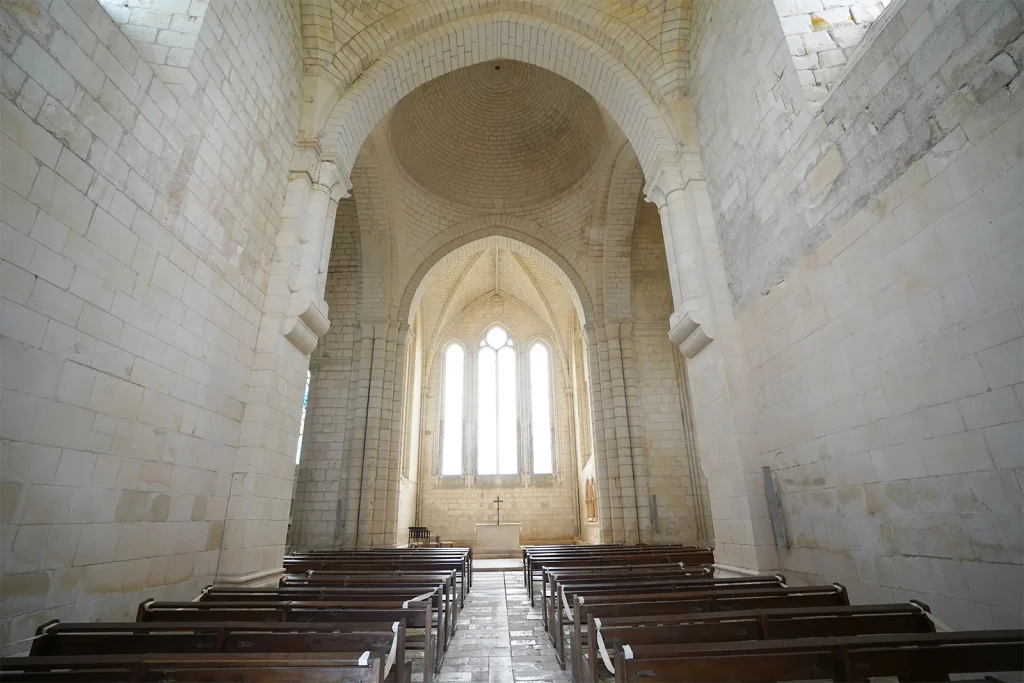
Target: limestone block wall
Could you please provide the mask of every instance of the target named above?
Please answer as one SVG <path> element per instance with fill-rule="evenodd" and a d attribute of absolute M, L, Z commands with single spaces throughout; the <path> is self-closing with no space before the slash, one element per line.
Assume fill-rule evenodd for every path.
<path fill-rule="evenodd" d="M 421 444 L 419 525 L 429 527 L 434 536 L 473 543 L 475 536 L 475 523 L 495 521 L 495 506 L 491 501 L 500 496 L 503 500 L 501 517 L 505 521 L 522 523 L 522 539 L 535 541 L 572 539 L 577 531 L 576 491 L 577 487 L 569 424 L 571 413 L 565 388 L 567 364 L 549 330 L 529 310 L 507 298 L 497 318 L 488 300 L 469 308 L 447 332 L 437 346 L 438 355 L 430 359 L 427 371 L 427 396 L 424 402 L 424 427 Z M 441 477 L 438 456 L 440 444 L 436 427 L 440 410 L 441 354 L 448 340 L 455 338 L 466 342 L 476 338 L 494 322 L 501 322 L 521 346 L 539 338 L 546 340 L 552 353 L 555 467 L 555 475 L 486 477 Z M 520 437 L 521 451 L 528 452 L 527 443 Z M 475 355 L 469 354 L 466 362 L 473 362 Z M 465 400 L 473 400 L 470 393 Z"/>
<path fill-rule="evenodd" d="M 216 575 L 233 481 L 247 472 L 236 457 L 249 391 L 256 337 L 288 168 L 298 126 L 300 67 L 298 13 L 291 2 L 218 2 L 206 14 L 189 73 L 203 87 L 194 98 L 164 82 L 97 1 L 5 3 L 0 13 L 2 157 L 0 212 L 3 246 L 0 268 L 2 378 L 0 452 L 0 642 L 24 639 L 44 620 L 129 619 L 142 598 L 187 599 Z"/>
<path fill-rule="evenodd" d="M 869 26 L 874 23 L 892 0 L 861 0 L 854 2 L 843 0 L 774 0 L 802 89 L 808 103 L 817 104 L 824 100 L 843 74 L 847 63 L 851 61 Z"/>
<path fill-rule="evenodd" d="M 1017 2 L 907 2 L 895 10 L 813 117 L 804 110 L 783 34 L 768 3 L 699 3 L 695 8 L 694 92 L 697 126 L 742 347 L 730 363 L 748 377 L 748 409 L 737 416 L 751 435 L 746 456 L 771 466 L 782 496 L 791 547 L 779 553 L 782 567 L 793 578 L 843 581 L 857 600 L 923 599 L 943 621 L 964 628 L 1019 626 L 1024 609 L 1022 513 L 1022 301 L 1021 241 L 1022 207 L 1022 13 Z M 724 61 L 722 31 L 742 32 L 751 27 L 748 49 Z"/>
<path fill-rule="evenodd" d="M 131 40 L 141 58 L 147 61 L 158 76 L 168 84 L 179 86 L 193 94 L 198 83 L 190 74 L 188 68 L 210 0 L 98 0 L 106 12 L 120 27 L 123 34 Z"/>

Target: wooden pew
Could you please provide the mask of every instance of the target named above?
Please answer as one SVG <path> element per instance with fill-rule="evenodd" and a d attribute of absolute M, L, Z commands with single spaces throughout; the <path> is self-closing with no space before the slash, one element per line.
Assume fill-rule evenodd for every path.
<path fill-rule="evenodd" d="M 337 602 L 370 601 L 394 599 L 409 600 L 431 594 L 429 598 L 437 614 L 437 627 L 445 651 L 457 621 L 457 601 L 450 592 L 445 592 L 442 584 L 400 584 L 392 587 L 371 582 L 371 585 L 327 586 L 294 586 L 271 588 L 205 587 L 199 597 L 199 601 L 256 601 Z"/>
<path fill-rule="evenodd" d="M 285 574 L 279 580 L 279 588 L 320 588 L 343 589 L 364 586 L 405 584 L 412 585 L 434 582 L 439 586 L 444 598 L 456 618 L 462 604 L 453 570 L 417 574 L 404 573 L 394 582 L 390 581 L 394 574 L 379 574 L 372 572 L 343 572 L 311 570 L 301 574 Z M 453 619 L 451 634 L 455 631 L 455 619 Z"/>
<path fill-rule="evenodd" d="M 372 602 L 347 602 L 237 601 L 159 602 L 148 600 L 140 604 L 136 622 L 184 622 L 192 624 L 199 622 L 216 622 L 313 623 L 345 623 L 406 621 L 406 649 L 419 649 L 424 651 L 424 683 L 430 683 L 433 674 L 439 671 L 443 658 L 443 649 L 439 647 L 438 635 L 434 628 L 434 610 L 430 602 L 422 601 L 383 600 Z"/>
<path fill-rule="evenodd" d="M 573 634 L 579 633 L 575 623 L 574 605 L 578 596 L 586 599 L 613 596 L 620 600 L 632 594 L 646 595 L 675 594 L 679 597 L 690 597 L 710 600 L 711 609 L 717 609 L 719 604 L 741 604 L 744 599 L 768 600 L 806 593 L 825 593 L 830 603 L 849 604 L 845 588 L 838 585 L 818 588 L 790 588 L 780 584 L 779 577 L 740 577 L 724 579 L 623 581 L 584 585 L 568 583 L 560 584 L 555 610 L 552 614 L 549 635 L 556 650 L 556 657 L 561 667 L 565 669 L 565 625 L 573 627 Z"/>
<path fill-rule="evenodd" d="M 407 562 L 375 559 L 296 559 L 290 560 L 286 558 L 284 565 L 285 571 L 290 574 L 300 574 L 312 571 L 317 572 L 351 573 L 358 572 L 375 573 L 381 575 L 391 572 L 400 571 L 457 571 L 460 603 L 464 603 L 465 596 L 469 588 L 471 579 L 467 573 L 467 565 L 464 560 L 458 559 L 418 562 L 413 565 Z"/>
<path fill-rule="evenodd" d="M 545 588 L 542 594 L 542 610 L 543 622 L 546 630 L 559 608 L 559 602 L 570 612 L 572 603 L 571 596 L 561 596 L 561 584 L 569 583 L 581 588 L 589 586 L 596 590 L 609 583 L 609 590 L 613 590 L 624 584 L 685 581 L 690 585 L 752 586 L 785 585 L 785 579 L 781 575 L 764 577 L 715 578 L 708 567 L 695 568 L 678 565 L 645 565 L 637 567 L 609 568 L 605 571 L 589 569 L 545 570 Z"/>
<path fill-rule="evenodd" d="M 588 616 L 594 614 L 603 619 L 610 617 L 635 618 L 637 623 L 646 623 L 666 614 L 691 614 L 755 609 L 809 607 L 840 607 L 849 605 L 848 593 L 843 585 L 834 584 L 830 586 L 748 588 L 725 591 L 691 591 L 631 592 L 628 587 L 611 594 L 604 592 L 590 595 L 586 589 L 573 592 L 572 665 L 579 670 L 582 639 Z M 556 652 L 556 657 L 564 657 L 564 650 Z"/>
<path fill-rule="evenodd" d="M 284 559 L 284 565 L 287 569 L 290 563 L 331 561 L 336 563 L 347 562 L 364 562 L 393 563 L 410 570 L 429 568 L 429 563 L 446 562 L 458 562 L 460 566 L 458 573 L 467 593 L 472 584 L 473 557 L 471 548 L 423 548 L 405 549 L 399 548 L 389 549 L 382 548 L 378 549 L 320 550 L 289 554 Z"/>
<path fill-rule="evenodd" d="M 648 549 L 634 550 L 631 546 L 609 552 L 582 554 L 575 553 L 571 555 L 550 557 L 530 558 L 529 580 L 526 587 L 533 606 L 534 602 L 534 584 L 537 579 L 543 580 L 543 572 L 547 569 L 562 569 L 610 566 L 681 563 L 687 566 L 713 565 L 714 559 L 710 551 L 699 549 Z"/>
<path fill-rule="evenodd" d="M 716 571 L 707 565 L 688 566 L 680 561 L 656 564 L 647 563 L 586 566 L 569 566 L 555 565 L 541 569 L 541 606 L 555 593 L 551 579 L 553 577 L 568 577 L 584 579 L 590 577 L 597 581 L 602 577 L 627 574 L 631 577 L 644 578 L 666 575 L 680 579 L 689 578 L 713 577 Z M 547 609 L 541 609 L 544 616 L 544 628 L 548 627 Z"/>
<path fill-rule="evenodd" d="M 949 675 L 1024 671 L 1024 630 L 980 631 L 870 635 L 782 640 L 648 645 L 621 644 L 615 648 L 615 680 L 619 683 L 684 683 L 691 681 L 710 683 L 741 680 L 751 683 L 797 680 L 861 681 L 878 677 L 897 677 L 902 681 L 947 681 Z"/>
<path fill-rule="evenodd" d="M 342 681 L 357 683 L 381 683 L 382 671 L 379 660 L 372 658 L 369 652 L 356 653 L 333 653 L 326 656 L 320 653 L 216 654 L 83 655 L 63 657 L 0 657 L 0 680 L 4 683 L 95 683 L 158 681 L 174 683 L 335 683 Z"/>
<path fill-rule="evenodd" d="M 523 546 L 524 579 L 529 584 L 530 574 L 536 574 L 539 570 L 538 564 L 548 561 L 552 562 L 583 558 L 593 558 L 618 554 L 632 554 L 653 553 L 671 551 L 686 551 L 697 552 L 708 551 L 700 546 L 677 544 L 639 545 L 604 544 L 598 545 L 550 546 Z"/>
<path fill-rule="evenodd" d="M 624 544 L 610 544 L 598 544 L 593 546 L 581 544 L 564 544 L 542 545 L 525 545 L 521 546 L 524 583 L 529 583 L 530 577 L 530 568 L 529 564 L 531 556 L 535 556 L 539 557 L 544 552 L 554 553 L 560 551 L 571 551 L 577 548 L 586 547 L 601 547 L 605 548 L 622 547 Z"/>
<path fill-rule="evenodd" d="M 935 624 L 925 604 L 914 602 L 904 604 L 799 608 L 783 608 L 691 614 L 667 614 L 621 617 L 596 616 L 605 613 L 600 608 L 591 610 L 587 615 L 586 639 L 580 650 L 579 669 L 574 675 L 574 680 L 590 683 L 597 683 L 602 662 L 611 664 L 610 657 L 616 646 L 627 643 L 633 648 L 637 645 L 784 639 L 818 637 L 835 637 L 867 634 L 936 632 Z M 637 603 L 622 603 L 616 607 L 630 607 Z"/>
<path fill-rule="evenodd" d="M 297 652 L 333 654 L 339 652 L 355 652 L 368 651 L 382 662 L 384 679 L 400 683 L 408 683 L 411 679 L 411 664 L 407 659 L 405 621 L 387 622 L 295 624 L 229 622 L 65 623 L 55 620 L 38 627 L 30 653 L 32 657 L 77 656 L 98 653 L 128 655 L 133 654 L 166 653 L 276 653 Z M 388 676 L 393 667 L 394 676 Z"/>

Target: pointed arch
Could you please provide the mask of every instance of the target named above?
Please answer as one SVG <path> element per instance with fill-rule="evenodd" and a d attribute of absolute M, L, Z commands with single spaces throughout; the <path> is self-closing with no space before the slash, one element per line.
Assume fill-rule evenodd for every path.
<path fill-rule="evenodd" d="M 545 264 L 561 283 L 565 286 L 581 320 L 594 321 L 596 313 L 590 294 L 574 263 L 570 261 L 572 250 L 555 235 L 538 224 L 527 220 L 506 216 L 487 216 L 472 219 L 443 231 L 421 246 L 418 251 L 419 264 L 405 286 L 398 311 L 399 320 L 408 320 L 419 302 L 433 274 L 442 268 L 446 259 L 453 257 L 454 252 L 462 248 L 472 248 L 473 243 L 492 238 L 506 240 L 510 252 L 524 250 Z"/>

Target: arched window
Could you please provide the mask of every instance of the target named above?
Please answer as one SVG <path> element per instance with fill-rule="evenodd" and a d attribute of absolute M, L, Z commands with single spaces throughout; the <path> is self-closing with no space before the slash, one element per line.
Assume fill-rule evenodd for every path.
<path fill-rule="evenodd" d="M 489 330 L 480 345 L 477 362 L 478 384 L 478 433 L 477 474 L 516 474 L 518 470 L 518 461 L 516 356 L 513 344 L 508 334 L 503 328 L 496 326 Z"/>
<path fill-rule="evenodd" d="M 534 474 L 549 474 L 553 473 L 550 362 L 550 352 L 545 344 L 538 342 L 532 345 L 529 355 L 531 427 L 533 470 Z"/>
<path fill-rule="evenodd" d="M 441 428 L 442 447 L 441 452 L 441 474 L 446 475 L 462 475 L 463 429 L 463 403 L 465 360 L 465 352 L 459 343 L 452 343 L 445 349 L 443 371 L 443 408 Z"/>

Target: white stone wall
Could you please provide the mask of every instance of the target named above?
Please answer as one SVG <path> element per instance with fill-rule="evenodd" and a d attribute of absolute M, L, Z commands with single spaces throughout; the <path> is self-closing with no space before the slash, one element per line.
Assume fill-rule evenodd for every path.
<path fill-rule="evenodd" d="M 803 92 L 809 104 L 816 105 L 824 100 L 846 70 L 846 64 L 851 61 L 868 28 L 890 4 L 891 0 L 860 0 L 854 3 L 847 0 L 774 0 Z"/>
<path fill-rule="evenodd" d="M 299 17 L 293 2 L 221 2 L 210 9 L 198 38 L 202 51 L 189 70 L 203 92 L 194 98 L 164 82 L 96 1 L 5 3 L 0 13 L 2 64 L 2 260 L 0 264 L 2 371 L 0 466 L 0 593 L 3 597 L 0 642 L 24 639 L 44 620 L 129 619 L 142 598 L 187 599 L 216 574 L 235 478 L 245 476 L 249 464 L 235 460 L 250 389 L 255 345 L 288 166 L 298 127 L 300 74 Z M 286 490 L 280 539 L 288 516 Z M 291 438 L 297 435 L 298 403 Z"/>
<path fill-rule="evenodd" d="M 210 0 L 98 0 L 106 12 L 119 26 L 123 34 L 131 40 L 141 58 L 147 61 L 157 75 L 166 83 L 179 86 L 194 94 L 197 82 L 188 69 Z"/>
<path fill-rule="evenodd" d="M 924 600 L 946 623 L 963 628 L 1019 626 L 1024 612 L 1021 516 L 1023 497 L 1021 292 L 1022 156 L 1021 7 L 1011 2 L 907 2 L 894 10 L 815 117 L 801 110 L 784 35 L 772 23 L 768 3 L 704 3 L 695 7 L 695 106 L 702 149 L 736 319 L 738 352 L 717 361 L 730 382 L 742 454 L 772 467 L 780 489 L 792 547 L 780 554 L 781 567 L 794 579 L 844 581 L 857 601 Z M 699 430 L 711 421 L 711 364 L 698 356 L 692 366 Z M 719 31 L 750 35 L 749 48 L 725 59 Z M 771 532 L 754 514 L 754 542 Z M 751 467 L 749 500 L 756 501 L 756 469 Z"/>

